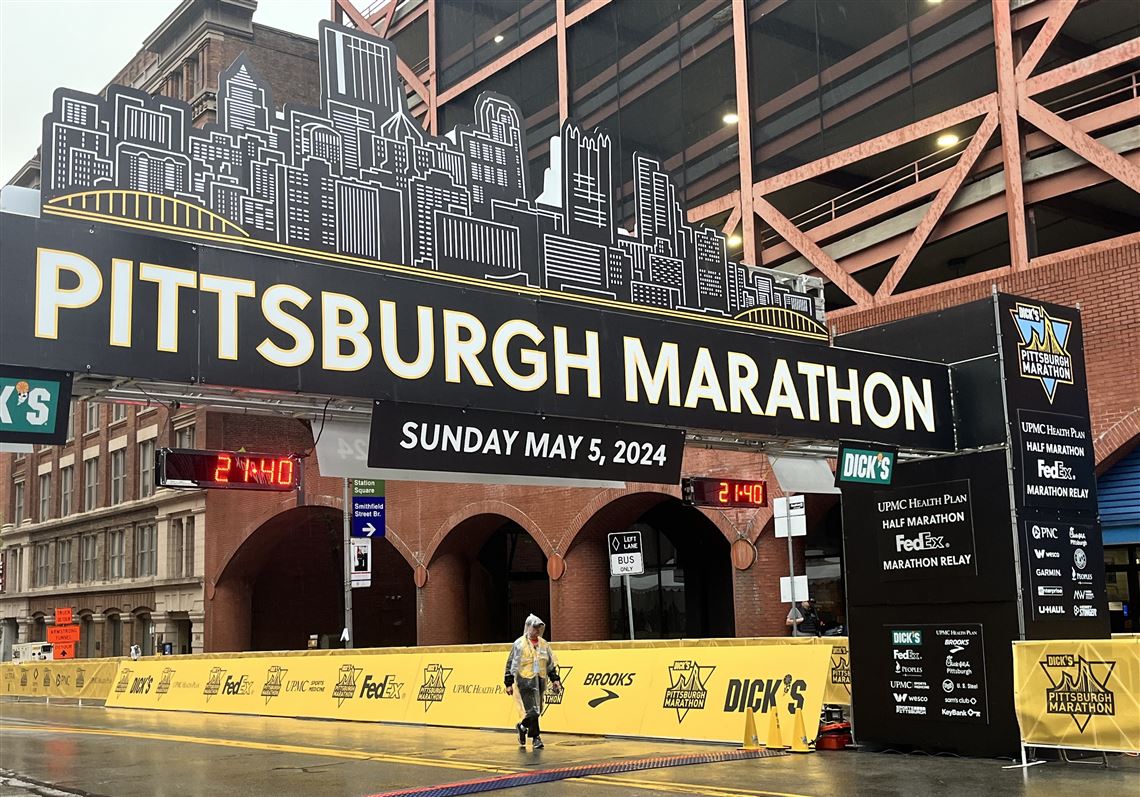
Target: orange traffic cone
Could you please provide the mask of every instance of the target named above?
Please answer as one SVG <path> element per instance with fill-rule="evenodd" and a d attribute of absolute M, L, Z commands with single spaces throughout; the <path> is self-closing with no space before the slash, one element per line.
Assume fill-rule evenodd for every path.
<path fill-rule="evenodd" d="M 746 715 L 743 739 L 742 749 L 749 750 L 759 750 L 760 746 L 755 721 L 754 711 L 750 706 L 746 711 Z"/>
<path fill-rule="evenodd" d="M 768 749 L 782 749 L 786 747 L 782 740 L 781 725 L 778 704 L 774 704 L 769 712 L 769 723 L 767 736 L 765 742 L 764 747 Z"/>
<path fill-rule="evenodd" d="M 792 753 L 811 753 L 813 750 L 806 736 L 806 731 L 802 711 L 796 711 L 794 717 L 793 728 L 790 749 Z"/>

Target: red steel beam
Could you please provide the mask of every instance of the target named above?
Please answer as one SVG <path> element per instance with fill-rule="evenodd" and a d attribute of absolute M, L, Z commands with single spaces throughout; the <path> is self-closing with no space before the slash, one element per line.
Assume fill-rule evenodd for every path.
<path fill-rule="evenodd" d="M 560 123 L 566 121 L 569 117 L 569 86 L 567 40 L 566 17 L 566 0 L 556 0 L 557 81 L 559 118 Z"/>
<path fill-rule="evenodd" d="M 1024 96 L 1033 96 L 1045 91 L 1130 61 L 1140 57 L 1140 36 L 1082 59 L 1030 78 L 1024 84 Z"/>
<path fill-rule="evenodd" d="M 754 199 L 755 211 L 824 275 L 857 304 L 869 306 L 873 303 L 873 297 L 846 271 L 763 197 L 757 195 Z"/>
<path fill-rule="evenodd" d="M 1017 272 L 1028 267 L 1028 241 L 1026 228 L 1021 145 L 1018 123 L 1018 89 L 1014 65 L 1012 29 L 1008 0 L 991 0 L 993 12 L 998 90 L 998 108 L 1000 116 L 1009 242 L 1012 268 Z"/>
<path fill-rule="evenodd" d="M 996 94 L 989 94 L 936 115 L 882 135 L 844 150 L 756 183 L 753 187 L 756 196 L 762 196 L 822 175 L 828 172 L 910 142 L 989 112 L 996 106 Z"/>
<path fill-rule="evenodd" d="M 427 0 L 428 49 L 429 55 L 429 62 L 427 79 L 430 96 L 428 100 L 429 109 L 428 120 L 428 130 L 433 135 L 438 135 L 438 86 L 437 55 L 436 51 L 437 31 L 436 27 L 438 18 L 437 0 Z"/>
<path fill-rule="evenodd" d="M 1109 149 L 1074 126 L 1026 96 L 1021 111 L 1023 117 L 1042 131 L 1075 153 L 1126 185 L 1136 192 L 1140 192 L 1140 170 L 1121 155 Z"/>
<path fill-rule="evenodd" d="M 975 164 L 998 124 L 997 114 L 992 110 L 985 118 L 955 165 L 948 174 L 943 185 L 881 284 L 875 295 L 876 301 L 892 294 L 935 226 L 941 219 L 948 206 Z"/>
<path fill-rule="evenodd" d="M 396 8 L 398 4 L 398 0 L 390 0 L 387 6 L 379 11 L 368 19 L 371 26 L 379 37 L 386 37 L 390 28 Z"/>
<path fill-rule="evenodd" d="M 1020 82 L 1028 79 L 1077 4 L 1078 0 L 1062 0 L 1054 11 L 1049 17 L 1030 46 L 1025 52 L 1015 68 L 1015 75 Z"/>
<path fill-rule="evenodd" d="M 726 235 L 730 235 L 740 221 L 741 219 L 741 211 L 738 207 L 733 209 L 730 215 L 722 227 L 722 232 Z"/>
<path fill-rule="evenodd" d="M 738 199 L 741 191 L 733 191 L 721 197 L 691 208 L 687 211 L 687 219 L 691 222 L 699 221 L 710 217 L 729 209 L 738 207 Z"/>
<path fill-rule="evenodd" d="M 747 11 L 743 0 L 732 0 L 733 37 L 736 78 L 735 82 L 739 168 L 739 186 L 749 186 L 754 179 L 752 161 L 750 98 L 749 81 Z M 752 191 L 741 191 L 738 216 L 742 222 L 743 255 L 746 262 L 757 263 L 757 242 Z"/>

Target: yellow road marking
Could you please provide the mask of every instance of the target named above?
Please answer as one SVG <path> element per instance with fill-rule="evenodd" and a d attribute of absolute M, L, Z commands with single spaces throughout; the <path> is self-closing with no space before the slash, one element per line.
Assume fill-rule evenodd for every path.
<path fill-rule="evenodd" d="M 526 770 L 511 769 L 483 763 L 374 752 L 260 742 L 135 731 L 55 725 L 13 725 L 5 723 L 4 732 L 48 732 L 121 737 L 238 748 L 262 751 L 324 756 L 363 761 L 373 761 L 504 775 L 526 774 Z M 806 795 L 771 791 L 721 787 L 705 784 L 692 784 L 673 782 L 660 782 L 608 775 L 596 775 L 571 779 L 566 781 L 595 785 L 631 787 L 642 790 L 686 794 L 701 794 L 707 797 L 809 797 Z"/>

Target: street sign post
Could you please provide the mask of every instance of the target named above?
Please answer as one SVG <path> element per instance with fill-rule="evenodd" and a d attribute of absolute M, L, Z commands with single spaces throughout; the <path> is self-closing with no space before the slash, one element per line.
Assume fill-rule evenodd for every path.
<path fill-rule="evenodd" d="M 806 536 L 806 505 L 804 496 L 777 497 L 773 502 L 774 532 L 776 537 L 787 537 L 789 573 L 788 579 L 781 578 L 782 598 L 786 593 L 787 599 L 795 610 L 798 592 L 806 598 L 808 594 L 806 576 L 795 577 L 792 537 Z M 799 636 L 798 627 L 792 624 L 792 636 Z M 788 589 L 785 594 L 783 587 L 786 581 Z M 803 586 L 797 590 L 798 585 Z"/>
<path fill-rule="evenodd" d="M 611 576 L 617 575 L 623 578 L 625 590 L 629 624 L 630 640 L 635 640 L 631 589 L 629 579 L 629 575 L 640 575 L 644 573 L 644 562 L 641 531 L 626 531 L 609 534 L 607 538 Z"/>

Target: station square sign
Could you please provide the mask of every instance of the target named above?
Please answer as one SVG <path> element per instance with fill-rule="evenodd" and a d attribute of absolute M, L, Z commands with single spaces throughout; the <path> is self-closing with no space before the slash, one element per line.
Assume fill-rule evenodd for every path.
<path fill-rule="evenodd" d="M 722 232 L 688 224 L 676 187 L 657 159 L 633 154 L 635 225 L 631 233 L 614 224 L 612 138 L 605 132 L 563 123 L 541 191 L 530 184 L 522 113 L 510 99 L 488 92 L 477 99 L 474 123 L 432 137 L 409 114 L 390 42 L 324 21 L 319 28 L 321 107 L 274 106 L 269 87 L 243 55 L 219 77 L 217 122 L 195 130 L 187 104 L 112 85 L 104 98 L 60 88 L 43 126 L 41 217 L 4 213 L 0 223 L 0 363 L 121 377 L 728 431 L 752 435 L 833 440 L 850 437 L 922 449 L 953 449 L 948 368 L 943 365 L 829 347 L 818 296 L 794 290 L 773 272 L 731 261 Z"/>

